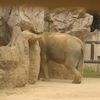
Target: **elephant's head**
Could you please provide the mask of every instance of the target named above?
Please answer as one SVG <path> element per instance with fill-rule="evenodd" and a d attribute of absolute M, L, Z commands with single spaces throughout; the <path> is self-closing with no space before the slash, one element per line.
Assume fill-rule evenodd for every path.
<path fill-rule="evenodd" d="M 23 31 L 22 34 L 27 38 L 30 43 L 32 42 L 32 43 L 36 41 L 41 39 L 42 38 L 42 34 L 38 34 L 38 35 L 27 30 L 25 31 Z"/>

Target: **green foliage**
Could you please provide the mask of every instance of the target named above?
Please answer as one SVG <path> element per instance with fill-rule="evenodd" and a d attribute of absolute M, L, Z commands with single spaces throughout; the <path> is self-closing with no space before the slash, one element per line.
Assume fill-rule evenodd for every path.
<path fill-rule="evenodd" d="M 83 70 L 83 77 L 90 78 L 100 78 L 100 72 L 98 72 L 94 71 L 92 67 L 91 66 L 89 67 L 84 67 Z"/>

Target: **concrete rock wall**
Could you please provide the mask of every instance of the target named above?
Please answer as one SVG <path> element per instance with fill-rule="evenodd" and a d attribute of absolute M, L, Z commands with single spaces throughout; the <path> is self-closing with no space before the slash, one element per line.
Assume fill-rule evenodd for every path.
<path fill-rule="evenodd" d="M 0 7 L 0 46 L 0 66 L 0 89 L 16 87 L 17 86 L 23 86 L 27 84 L 27 82 L 30 82 L 32 84 L 36 82 L 39 73 L 40 65 L 40 50 L 38 40 L 39 40 L 41 36 L 39 34 L 43 32 L 44 28 L 44 8 L 38 7 L 33 7 L 21 6 L 19 7 Z M 35 34 L 37 33 L 38 35 Z"/>
<path fill-rule="evenodd" d="M 93 16 L 87 13 L 86 14 L 86 9 L 84 8 L 79 8 L 75 7 L 77 8 L 62 8 L 50 9 L 46 9 L 45 12 L 45 17 L 44 30 L 48 32 L 58 32 L 65 33 L 76 36 L 77 37 L 81 39 L 82 40 L 84 40 L 90 33 L 90 27 L 92 23 L 93 19 Z"/>

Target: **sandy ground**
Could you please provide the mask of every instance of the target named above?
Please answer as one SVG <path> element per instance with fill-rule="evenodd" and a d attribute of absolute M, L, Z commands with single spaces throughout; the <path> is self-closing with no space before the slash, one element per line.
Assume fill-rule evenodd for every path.
<path fill-rule="evenodd" d="M 84 78 L 81 84 L 73 84 L 72 85 L 71 80 L 62 80 L 54 79 L 53 81 L 53 79 L 49 82 L 38 81 L 34 84 L 32 85 L 28 84 L 24 87 L 17 88 L 6 90 L 0 90 L 0 100 L 100 100 L 100 79 L 98 78 Z"/>

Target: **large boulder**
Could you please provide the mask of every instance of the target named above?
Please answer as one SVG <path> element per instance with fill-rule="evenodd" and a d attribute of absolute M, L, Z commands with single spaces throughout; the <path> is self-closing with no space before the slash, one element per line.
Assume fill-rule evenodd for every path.
<path fill-rule="evenodd" d="M 43 32 L 44 30 L 44 8 L 40 7 L 31 7 L 23 6 L 20 6 L 16 7 L 0 7 L 0 46 L 0 52 L 1 56 L 0 57 L 2 58 L 0 61 L 1 66 L 0 67 L 0 89 L 26 85 L 27 82 L 34 83 L 36 82 L 38 75 L 40 67 L 40 50 L 38 40 L 41 36 L 39 36 L 39 34 Z M 12 50 L 11 52 L 12 48 L 14 48 L 13 53 Z M 24 30 L 28 30 L 29 31 L 24 31 Z M 37 33 L 38 35 L 36 35 Z M 7 50 L 4 50 L 5 49 Z"/>
<path fill-rule="evenodd" d="M 10 15 L 8 22 L 8 25 L 12 27 L 17 26 L 21 27 L 21 30 L 27 30 L 25 29 L 30 30 L 30 29 L 35 33 L 40 33 L 44 31 L 44 8 L 40 7 L 33 7 L 22 6 L 18 7 L 13 7 L 13 8 Z"/>
<path fill-rule="evenodd" d="M 39 41 L 38 41 L 41 37 L 41 35 L 37 35 L 32 33 L 28 31 L 24 31 L 22 32 L 24 39 L 23 38 L 24 47 L 25 59 L 24 57 L 25 61 L 26 64 L 24 65 L 27 67 L 25 67 L 28 73 L 27 72 L 28 77 L 27 78 L 29 83 L 33 84 L 34 83 L 37 81 L 39 72 L 40 70 L 40 52 Z"/>
<path fill-rule="evenodd" d="M 35 33 L 42 33 L 44 30 L 44 8 L 42 7 L 33 7 L 23 6 L 19 6 L 15 7 L 11 6 L 7 7 L 9 6 L 1 6 L 0 9 L 0 46 L 6 46 L 11 40 L 11 38 L 15 39 L 17 37 L 13 37 L 13 34 L 19 34 L 20 32 L 20 31 L 29 30 L 30 30 Z M 18 30 L 14 30 L 14 31 L 13 33 L 13 29 L 16 25 L 17 26 L 21 29 L 20 30 L 18 33 Z"/>
<path fill-rule="evenodd" d="M 13 39 L 12 40 L 7 46 L 1 46 L 0 49 L 0 89 L 16 87 L 17 86 L 25 86 L 27 83 L 28 82 L 32 84 L 36 82 L 37 81 L 40 67 L 40 49 L 38 40 L 42 37 L 39 35 L 34 34 L 28 31 L 24 31 L 22 32 L 21 32 L 16 41 L 15 43 Z M 15 30 L 19 30 L 19 27 L 15 27 L 14 26 L 13 31 Z"/>
<path fill-rule="evenodd" d="M 77 37 L 81 39 L 82 40 L 84 40 L 90 33 L 90 27 L 92 23 L 93 19 L 93 16 L 87 13 L 86 14 L 86 9 L 84 8 L 79 8 L 75 7 L 77 8 L 72 8 L 66 9 L 68 8 L 63 8 L 49 9 L 51 10 L 47 9 L 45 11 L 45 27 L 44 27 L 46 32 L 58 32 L 65 33 L 76 36 Z"/>
<path fill-rule="evenodd" d="M 17 77 L 15 72 L 17 67 L 18 67 L 19 61 L 19 51 L 17 47 L 2 46 L 1 48 L 0 46 L 0 89 L 4 89 L 12 87 L 12 88 L 16 86 L 16 77 Z"/>

